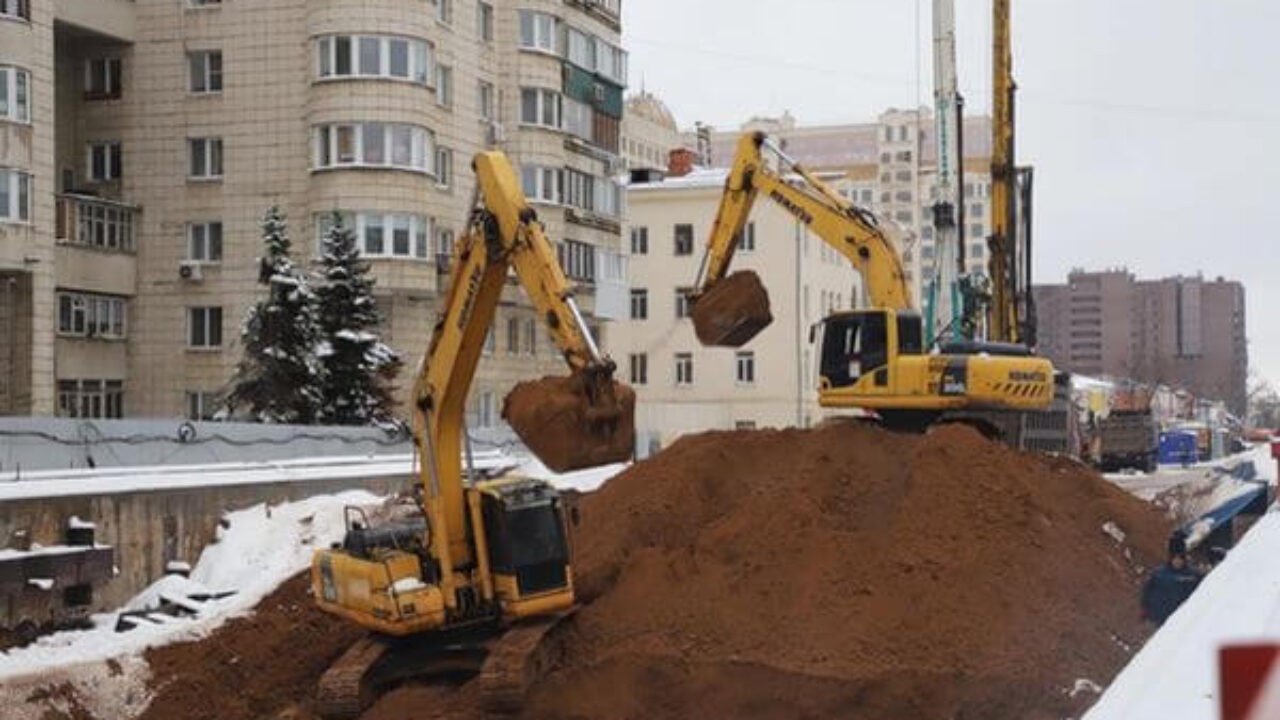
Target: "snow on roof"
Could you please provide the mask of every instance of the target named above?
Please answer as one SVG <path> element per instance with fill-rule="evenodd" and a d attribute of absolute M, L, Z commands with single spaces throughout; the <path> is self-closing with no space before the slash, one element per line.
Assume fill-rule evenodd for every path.
<path fill-rule="evenodd" d="M 637 191 L 675 189 L 710 188 L 718 188 L 723 186 L 728 174 L 728 170 L 724 168 L 710 168 L 696 167 L 688 174 L 681 176 L 669 176 L 657 181 L 631 184 L 626 187 L 628 191 Z"/>

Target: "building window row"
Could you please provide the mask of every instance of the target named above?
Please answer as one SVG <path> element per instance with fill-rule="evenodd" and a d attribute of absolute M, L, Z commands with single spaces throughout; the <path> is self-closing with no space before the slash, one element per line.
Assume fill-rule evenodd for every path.
<path fill-rule="evenodd" d="M 619 217 L 622 213 L 623 187 L 609 178 L 600 177 L 572 169 L 547 167 L 524 164 L 521 168 L 521 180 L 523 192 L 530 200 L 565 205 L 586 211 L 611 217 Z"/>
<path fill-rule="evenodd" d="M 423 85 L 432 85 L 433 46 L 426 40 L 394 36 L 357 36 L 338 35 L 322 37 L 317 40 L 317 74 L 321 79 L 354 77 L 404 79 Z"/>
<path fill-rule="evenodd" d="M 586 282 L 594 282 L 596 278 L 596 247 L 590 244 L 572 240 L 567 240 L 557 245 L 557 252 L 559 263 L 568 278 Z"/>
<path fill-rule="evenodd" d="M 365 258 L 408 258 L 425 260 L 430 257 L 430 238 L 435 224 L 432 217 L 417 214 L 368 212 L 340 212 L 343 226 L 355 233 L 356 245 Z M 319 233 L 318 242 L 322 243 L 332 224 L 332 212 L 319 215 L 317 226 Z"/>
<path fill-rule="evenodd" d="M 118 419 L 123 417 L 123 380 L 78 379 L 78 380 L 58 380 L 58 404 L 59 416 L 78 418 L 107 419 Z"/>
<path fill-rule="evenodd" d="M 30 0 L 0 0 L 0 16 L 15 18 L 26 20 L 30 20 Z"/>
<path fill-rule="evenodd" d="M 520 10 L 519 15 L 519 48 L 547 53 L 566 58 L 572 63 L 585 70 L 596 73 L 621 85 L 626 85 L 628 58 L 624 50 L 602 39 L 567 25 L 555 15 L 531 10 Z"/>
<path fill-rule="evenodd" d="M 0 66 L 0 120 L 6 120 L 23 123 L 29 123 L 31 119 L 31 77 L 29 71 L 13 67 Z"/>
<path fill-rule="evenodd" d="M 0 222 L 19 223 L 26 223 L 30 221 L 31 215 L 32 185 L 32 175 L 16 170 L 0 169 Z"/>
<path fill-rule="evenodd" d="M 59 323 L 58 334 L 66 336 L 109 339 L 122 339 L 126 337 L 126 304 L 123 298 L 85 293 L 59 292 L 57 296 L 59 309 Z"/>
<path fill-rule="evenodd" d="M 404 124 L 378 123 L 353 123 L 316 126 L 315 131 L 315 168 L 320 169 L 349 166 L 394 168 L 434 174 L 435 146 L 434 133 L 423 127 Z"/>

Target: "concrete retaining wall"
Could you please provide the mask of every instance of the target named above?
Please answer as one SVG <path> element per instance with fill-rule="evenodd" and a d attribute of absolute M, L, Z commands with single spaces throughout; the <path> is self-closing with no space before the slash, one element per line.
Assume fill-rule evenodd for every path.
<path fill-rule="evenodd" d="M 0 504 L 0 547 L 15 547 L 23 535 L 44 546 L 64 543 L 68 521 L 73 515 L 96 524 L 96 543 L 114 546 L 117 575 L 94 591 L 91 612 L 116 608 L 163 575 L 169 561 L 182 561 L 194 564 L 203 548 L 213 540 L 222 514 L 262 503 L 274 504 L 363 487 L 381 496 L 408 487 L 414 479 L 407 474 L 401 477 L 385 476 L 354 480 L 350 478 L 205 487 L 201 486 L 135 492 L 7 500 Z M 26 587 L 0 599 L 0 630 L 15 628 L 25 622 L 38 626 L 61 621 L 73 610 L 64 606 L 61 590 Z"/>

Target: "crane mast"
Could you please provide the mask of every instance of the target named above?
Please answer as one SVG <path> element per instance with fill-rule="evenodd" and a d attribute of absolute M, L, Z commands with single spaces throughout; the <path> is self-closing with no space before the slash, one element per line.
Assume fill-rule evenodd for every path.
<path fill-rule="evenodd" d="M 1021 341 L 1017 310 L 1018 246 L 1015 199 L 1018 174 L 1015 169 L 1014 98 L 1016 87 L 1012 75 L 1012 58 L 1010 28 L 1010 0 L 993 0 L 993 83 L 992 87 L 993 121 L 993 135 L 991 165 L 991 198 L 992 232 L 990 239 L 990 272 L 992 284 L 992 300 L 989 319 L 990 339 L 1005 342 Z"/>
<path fill-rule="evenodd" d="M 929 280 L 926 314 L 926 342 L 957 340 L 962 328 L 963 303 L 959 293 L 959 277 L 964 271 L 962 179 L 963 165 L 961 138 L 962 126 L 962 100 L 957 90 L 956 44 L 954 0 L 933 0 L 933 24 L 935 123 L 937 162 L 937 195 L 933 208 L 935 257 L 934 270 Z"/>

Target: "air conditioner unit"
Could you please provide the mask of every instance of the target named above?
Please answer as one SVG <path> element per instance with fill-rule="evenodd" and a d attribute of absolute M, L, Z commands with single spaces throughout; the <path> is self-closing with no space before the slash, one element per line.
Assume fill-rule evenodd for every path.
<path fill-rule="evenodd" d="M 179 265 L 179 275 L 181 279 L 190 282 L 199 282 L 203 280 L 203 267 L 201 263 L 197 261 L 182 261 Z"/>

